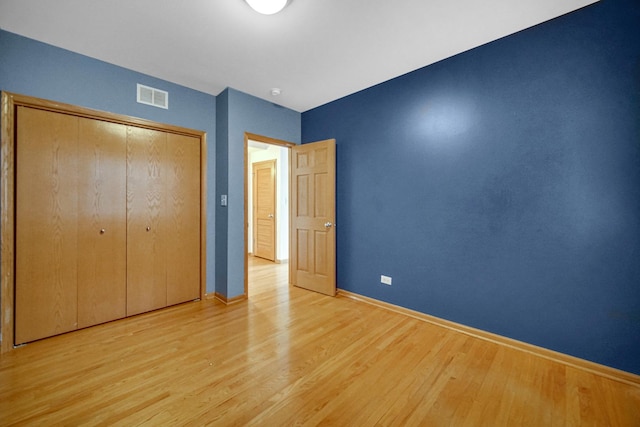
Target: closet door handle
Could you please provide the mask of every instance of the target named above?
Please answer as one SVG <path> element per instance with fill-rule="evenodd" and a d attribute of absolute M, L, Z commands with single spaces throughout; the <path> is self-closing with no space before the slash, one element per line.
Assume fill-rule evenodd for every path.
<path fill-rule="evenodd" d="M 148 233 L 151 229 L 151 227 L 149 226 L 148 227 L 147 225 L 146 230 Z"/>
<path fill-rule="evenodd" d="M 103 228 L 101 229 L 100 230 L 100 234 L 105 234 L 106 232 L 107 231 Z"/>

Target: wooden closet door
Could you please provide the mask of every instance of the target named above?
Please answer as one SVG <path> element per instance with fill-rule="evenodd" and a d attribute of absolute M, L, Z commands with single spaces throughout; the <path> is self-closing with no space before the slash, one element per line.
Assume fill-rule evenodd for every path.
<path fill-rule="evenodd" d="M 77 328 L 77 168 L 78 120 L 75 116 L 18 106 L 16 137 L 17 160 L 16 165 L 16 273 L 15 296 L 15 345 L 73 330 Z"/>
<path fill-rule="evenodd" d="M 127 130 L 127 316 L 129 316 L 167 306 L 166 269 L 166 226 L 163 218 L 166 207 L 166 179 L 167 135 L 163 132 L 129 126 Z"/>
<path fill-rule="evenodd" d="M 196 299 L 200 297 L 200 159 L 200 138 L 173 134 L 168 134 L 168 153 L 166 165 L 167 175 L 167 205 L 166 216 L 168 223 L 166 235 L 167 241 L 167 304 L 171 305 Z"/>
<path fill-rule="evenodd" d="M 84 118 L 79 118 L 78 170 L 78 243 L 79 247 L 78 262 L 78 327 L 85 327 L 125 317 L 126 313 L 126 139 L 126 126 L 119 124 Z"/>
<path fill-rule="evenodd" d="M 276 180 L 276 160 L 265 161 L 253 163 L 253 252 L 255 256 L 267 259 L 271 261 L 276 261 L 276 189 L 277 185 Z"/>

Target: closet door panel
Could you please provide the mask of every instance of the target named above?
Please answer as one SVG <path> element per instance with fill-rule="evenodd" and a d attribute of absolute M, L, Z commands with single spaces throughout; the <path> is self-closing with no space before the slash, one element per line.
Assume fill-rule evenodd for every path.
<path fill-rule="evenodd" d="M 166 235 L 167 243 L 167 305 L 175 304 L 200 298 L 200 159 L 200 142 L 198 138 L 173 134 L 168 134 L 168 154 L 166 167 L 167 173 L 167 204 L 166 217 L 168 224 Z"/>
<path fill-rule="evenodd" d="M 166 133 L 129 126 L 127 130 L 127 312 L 128 316 L 167 306 L 166 275 L 167 254 L 165 242 L 166 228 L 163 218 L 166 207 L 166 197 L 165 192 L 166 182 L 164 166 L 166 162 Z"/>
<path fill-rule="evenodd" d="M 17 120 L 16 169 L 16 267 L 15 304 L 15 345 L 77 329 L 77 167 L 78 119 L 73 116 L 18 106 Z"/>
<path fill-rule="evenodd" d="M 126 146 L 126 126 L 114 123 L 84 118 L 79 118 L 78 175 L 78 213 L 79 217 L 78 230 L 79 257 L 78 262 L 78 327 L 86 327 L 124 317 L 126 316 Z"/>

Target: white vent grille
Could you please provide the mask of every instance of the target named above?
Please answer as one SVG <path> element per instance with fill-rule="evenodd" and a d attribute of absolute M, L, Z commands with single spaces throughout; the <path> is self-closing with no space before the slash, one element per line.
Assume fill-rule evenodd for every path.
<path fill-rule="evenodd" d="M 143 104 L 150 105 L 161 108 L 168 109 L 168 92 L 157 89 L 143 85 L 137 83 L 137 102 Z"/>

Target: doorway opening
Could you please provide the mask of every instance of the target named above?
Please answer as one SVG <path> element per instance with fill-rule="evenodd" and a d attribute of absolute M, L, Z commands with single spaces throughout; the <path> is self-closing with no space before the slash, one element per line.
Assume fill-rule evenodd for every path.
<path fill-rule="evenodd" d="M 248 298 L 252 272 L 258 264 L 263 268 L 269 268 L 270 264 L 275 268 L 289 262 L 289 217 L 290 213 L 289 202 L 289 174 L 290 148 L 296 144 L 250 133 L 245 133 L 245 210 L 244 214 L 245 224 L 245 249 L 244 258 L 245 274 L 244 293 Z"/>

